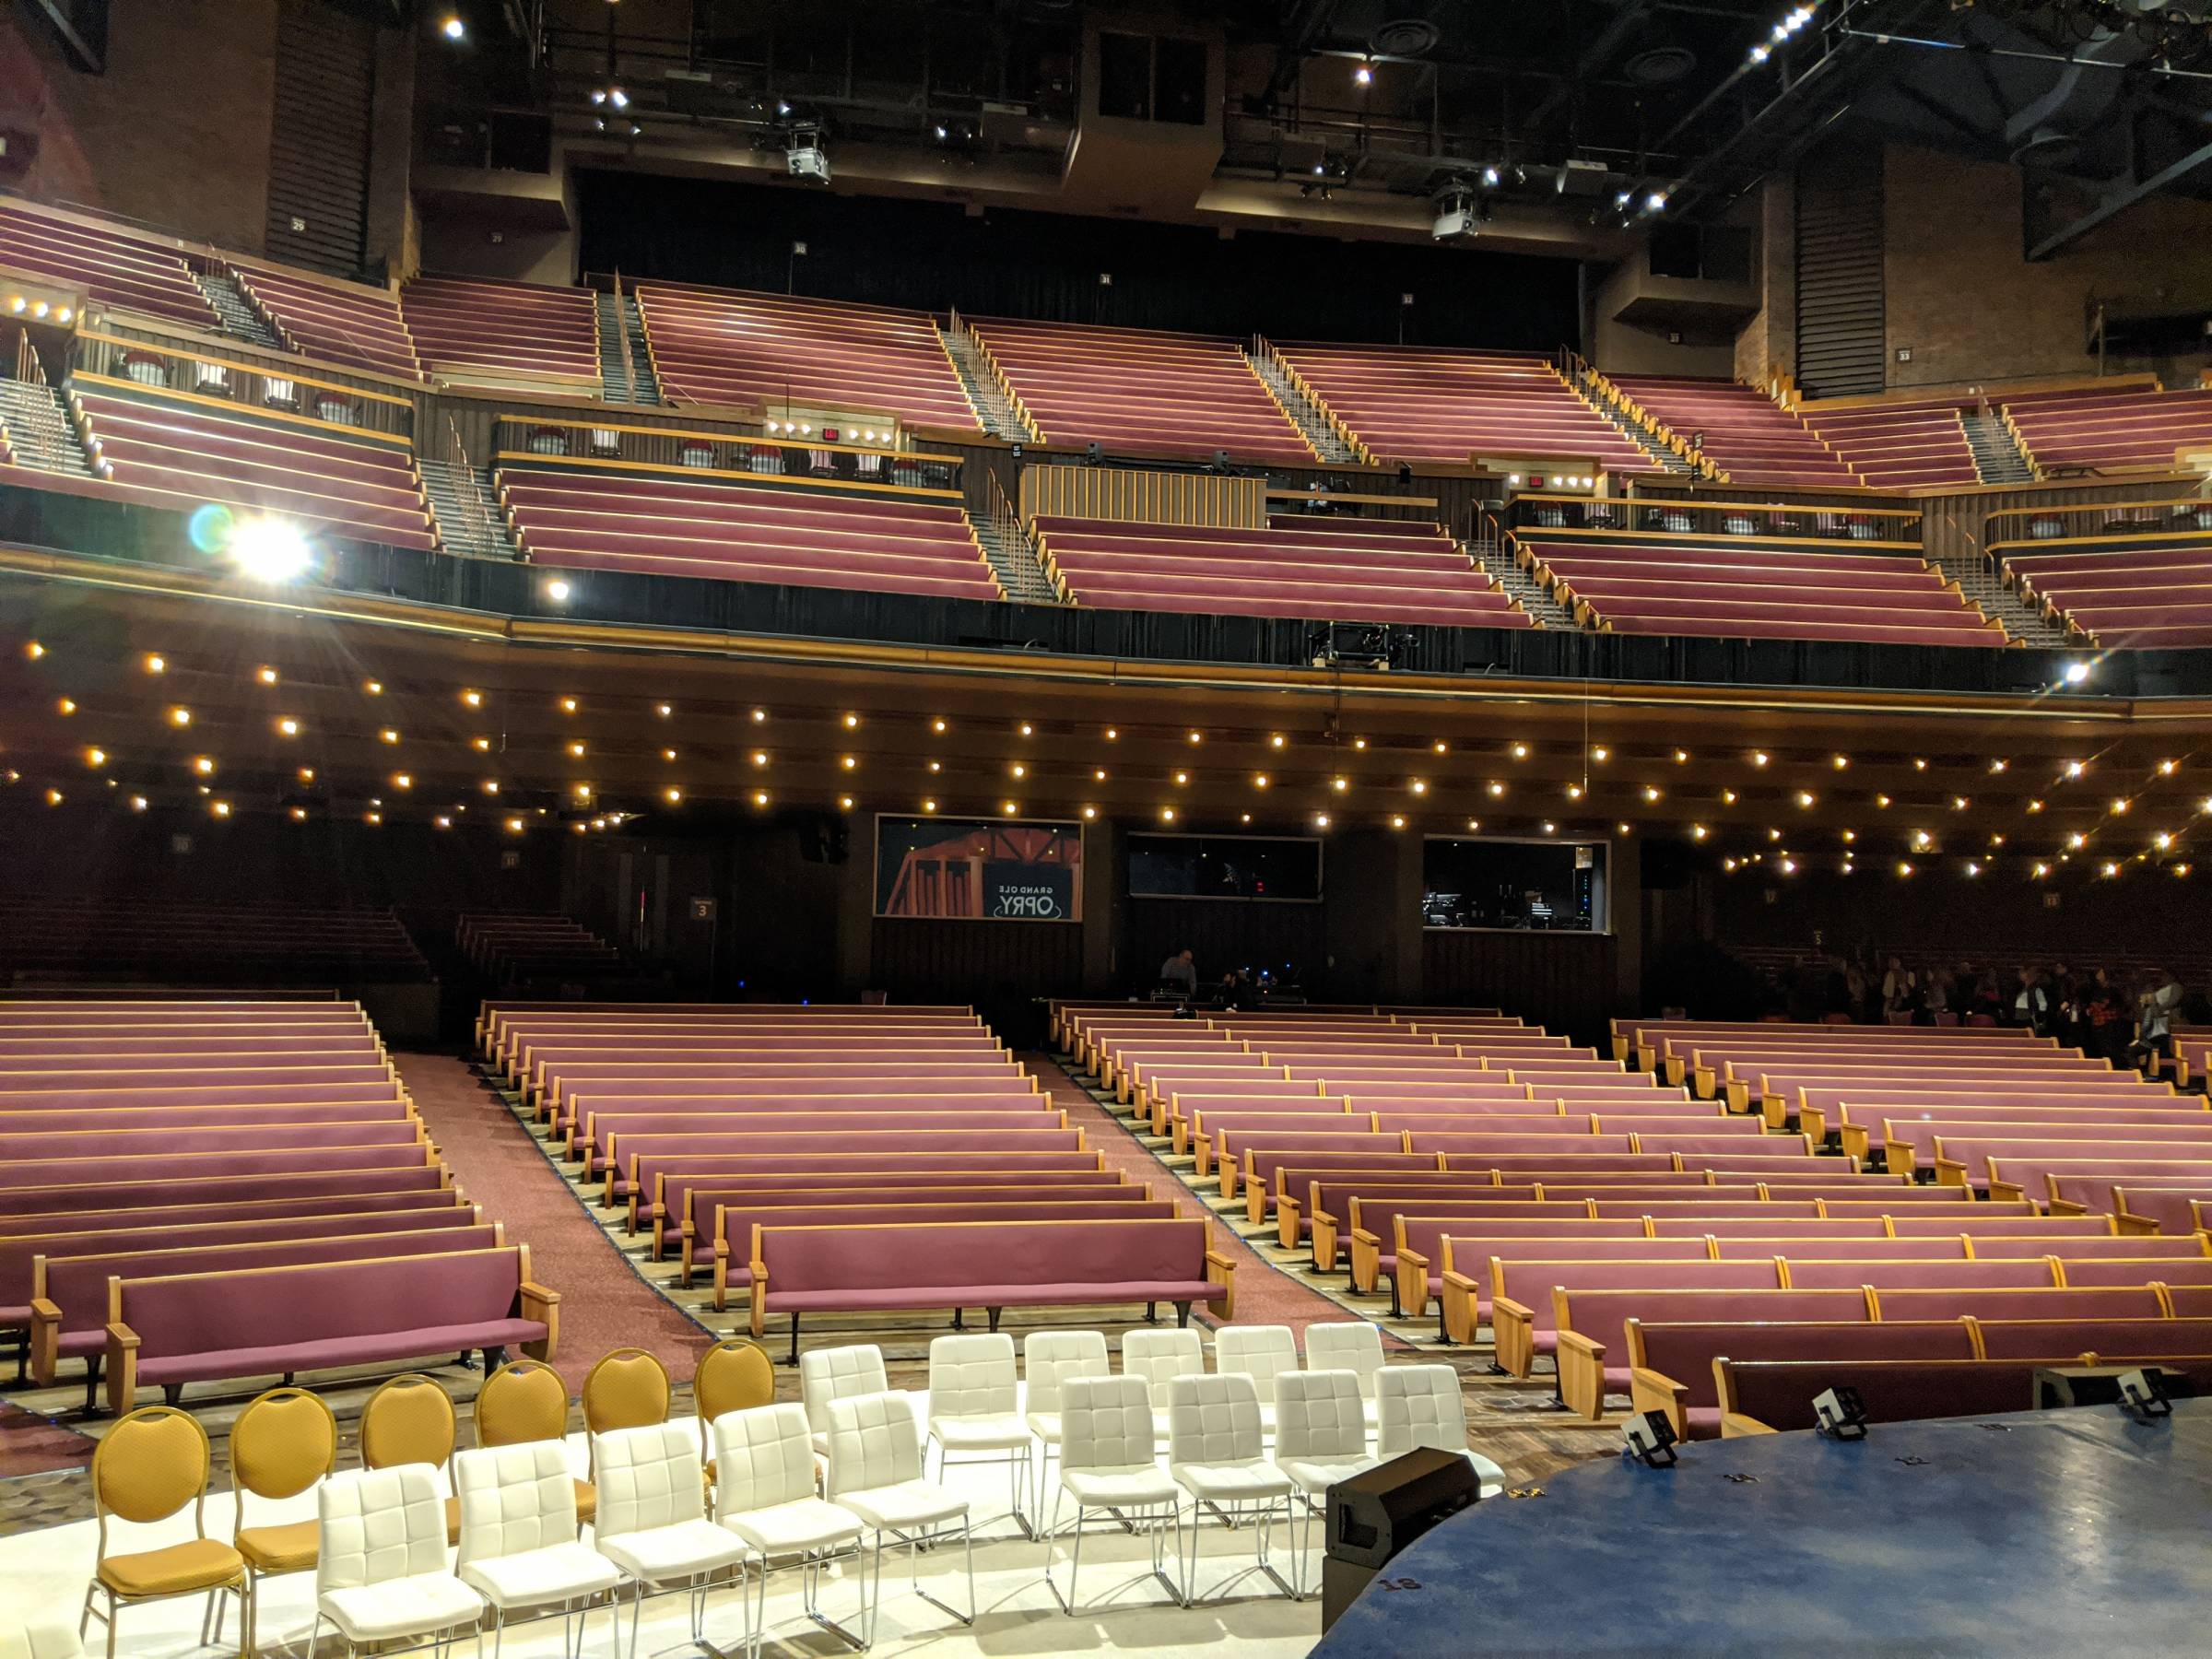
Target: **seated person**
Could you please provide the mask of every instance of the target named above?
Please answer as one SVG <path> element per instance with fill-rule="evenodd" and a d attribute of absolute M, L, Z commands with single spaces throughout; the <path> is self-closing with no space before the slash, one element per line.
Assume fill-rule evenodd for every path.
<path fill-rule="evenodd" d="M 1171 956 L 1161 964 L 1157 977 L 1160 988 L 1173 990 L 1184 995 L 1194 994 L 1198 983 L 1193 949 L 1184 947 Z"/>

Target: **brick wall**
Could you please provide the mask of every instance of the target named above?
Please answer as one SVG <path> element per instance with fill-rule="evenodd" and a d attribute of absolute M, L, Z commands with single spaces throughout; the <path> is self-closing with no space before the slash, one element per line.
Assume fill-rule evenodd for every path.
<path fill-rule="evenodd" d="M 0 124 L 38 133 L 38 158 L 19 187 L 35 200 L 76 202 L 147 220 L 184 236 L 250 253 L 263 248 L 268 180 L 276 0 L 221 0 L 221 4 L 184 4 L 180 0 L 112 0 L 107 72 L 94 76 L 70 67 L 50 30 L 24 7 L 11 7 L 0 23 Z"/>
<path fill-rule="evenodd" d="M 1766 180 L 1759 192 L 1760 216 L 1754 274 L 1762 296 L 1761 309 L 1735 338 L 1734 371 L 1736 379 L 1757 384 L 1771 366 L 1795 372 L 1795 197 L 1794 178 L 1779 176 Z"/>
<path fill-rule="evenodd" d="M 2031 265 L 2023 258 L 2020 174 L 2011 167 L 1972 162 L 1901 146 L 1890 147 L 1884 158 L 1887 382 L 1893 390 L 2096 372 L 2096 361 L 2087 349 L 2088 308 L 2100 299 L 2143 310 L 2212 308 L 2212 205 L 2172 197 L 2154 198 L 2133 206 L 2050 259 Z M 2192 381 L 2202 353 L 2173 362 L 2114 362 L 2112 367 L 2150 367 Z M 1899 348 L 1911 348 L 1911 362 L 1896 361 Z"/>

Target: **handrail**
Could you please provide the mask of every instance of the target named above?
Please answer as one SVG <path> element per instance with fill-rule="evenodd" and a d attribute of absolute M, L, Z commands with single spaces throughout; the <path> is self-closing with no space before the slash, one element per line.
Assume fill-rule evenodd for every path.
<path fill-rule="evenodd" d="M 628 314 L 624 308 L 620 271 L 618 267 L 613 274 L 614 285 L 613 298 L 617 333 L 623 372 L 623 383 L 630 403 L 638 402 L 636 373 L 628 324 Z"/>

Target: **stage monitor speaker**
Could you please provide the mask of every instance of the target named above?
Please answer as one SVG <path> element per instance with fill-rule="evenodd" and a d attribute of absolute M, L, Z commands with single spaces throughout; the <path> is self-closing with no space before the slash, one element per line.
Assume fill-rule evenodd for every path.
<path fill-rule="evenodd" d="M 1428 1531 L 1477 1501 L 1479 1490 L 1475 1468 L 1464 1455 L 1430 1449 L 1413 1451 L 1329 1488 L 1324 1496 L 1326 1536 L 1323 1581 L 1323 1628 L 1325 1632 L 1383 1567 Z"/>

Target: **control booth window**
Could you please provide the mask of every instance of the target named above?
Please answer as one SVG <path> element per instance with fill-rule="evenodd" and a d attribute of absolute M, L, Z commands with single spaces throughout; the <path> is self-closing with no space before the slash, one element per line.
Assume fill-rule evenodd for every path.
<path fill-rule="evenodd" d="M 1226 836 L 1190 836 L 1139 833 L 1127 838 L 1128 891 L 1132 898 L 1216 899 L 1312 903 L 1320 900 L 1322 889 L 1321 843 L 1313 839 Z"/>
<path fill-rule="evenodd" d="M 1425 842 L 1422 909 L 1426 927 L 1527 931 L 1606 932 L 1606 845 L 1601 841 L 1432 838 Z"/>

